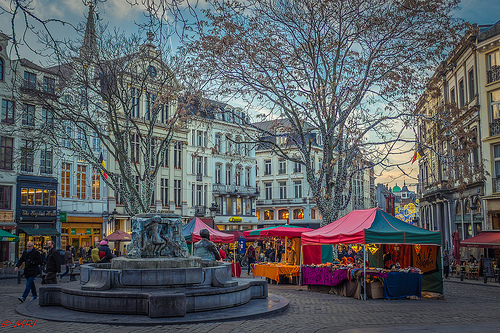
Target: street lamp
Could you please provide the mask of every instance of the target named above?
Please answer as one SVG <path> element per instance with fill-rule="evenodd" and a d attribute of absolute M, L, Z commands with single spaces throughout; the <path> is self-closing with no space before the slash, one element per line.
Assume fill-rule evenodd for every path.
<path fill-rule="evenodd" d="M 114 229 L 115 231 L 119 229 L 119 222 L 117 225 L 116 221 L 117 222 L 116 218 L 116 214 L 118 214 L 118 211 L 117 213 L 116 208 L 114 208 L 113 212 L 111 214 L 111 223 L 115 222 L 114 223 Z"/>
<path fill-rule="evenodd" d="M 210 213 L 210 215 L 212 219 L 212 228 L 216 229 L 215 228 L 215 219 L 216 213 L 218 209 L 218 205 L 216 203 L 212 203 L 211 207 L 209 207 Z"/>

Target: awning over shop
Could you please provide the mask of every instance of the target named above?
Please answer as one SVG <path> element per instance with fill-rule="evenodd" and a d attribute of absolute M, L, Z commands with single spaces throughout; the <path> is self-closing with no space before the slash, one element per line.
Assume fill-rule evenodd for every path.
<path fill-rule="evenodd" d="M 474 237 L 461 241 L 460 244 L 461 247 L 470 247 L 485 248 L 489 248 L 500 249 L 500 231 L 483 231 L 478 235 Z"/>
<path fill-rule="evenodd" d="M 26 233 L 27 235 L 34 236 L 40 236 L 38 235 L 45 236 L 51 236 L 53 235 L 58 236 L 61 234 L 55 229 L 29 229 L 25 228 L 27 229 L 21 229 L 18 231 Z"/>
<path fill-rule="evenodd" d="M 0 241 L 5 242 L 19 242 L 19 237 L 1 229 L 0 230 Z"/>

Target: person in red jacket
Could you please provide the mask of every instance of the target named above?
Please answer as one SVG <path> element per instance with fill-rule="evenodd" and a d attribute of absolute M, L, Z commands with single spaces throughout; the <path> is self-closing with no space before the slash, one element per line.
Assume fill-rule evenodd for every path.
<path fill-rule="evenodd" d="M 249 275 L 250 274 L 251 266 L 256 260 L 256 252 L 254 247 L 252 246 L 254 245 L 250 245 L 247 249 L 244 258 L 244 260 L 248 259 L 248 266 L 247 275 Z"/>
<path fill-rule="evenodd" d="M 225 260 L 227 258 L 226 253 L 224 249 L 224 246 L 220 246 L 222 247 L 219 247 L 219 252 L 221 259 L 221 260 Z"/>

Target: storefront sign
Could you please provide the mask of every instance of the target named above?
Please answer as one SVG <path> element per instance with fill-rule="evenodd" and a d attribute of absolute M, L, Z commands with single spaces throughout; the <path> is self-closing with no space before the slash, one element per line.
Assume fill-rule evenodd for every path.
<path fill-rule="evenodd" d="M 246 251 L 246 240 L 243 238 L 242 238 L 238 240 L 238 253 L 240 254 L 244 254 Z"/>
<path fill-rule="evenodd" d="M 14 216 L 14 211 L 0 211 L 0 222 L 5 223 L 13 222 Z"/>
<path fill-rule="evenodd" d="M 24 218 L 24 216 L 35 217 L 35 218 L 40 217 L 56 217 L 56 210 L 31 210 L 23 209 L 21 210 L 21 214 Z"/>
<path fill-rule="evenodd" d="M 67 212 L 61 212 L 60 215 L 60 222 L 65 223 L 67 222 Z"/>
<path fill-rule="evenodd" d="M 91 234 L 91 229 L 86 229 L 86 234 L 89 235 Z"/>
<path fill-rule="evenodd" d="M 71 235 L 76 235 L 76 228 L 72 228 L 74 229 L 71 229 Z"/>

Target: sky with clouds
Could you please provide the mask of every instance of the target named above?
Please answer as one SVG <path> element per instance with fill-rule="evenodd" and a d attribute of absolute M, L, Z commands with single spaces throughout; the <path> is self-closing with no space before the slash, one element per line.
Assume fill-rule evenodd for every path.
<path fill-rule="evenodd" d="M 117 27 L 129 33 L 137 33 L 136 23 L 143 21 L 144 17 L 141 6 L 131 6 L 127 0 L 108 0 L 98 3 L 99 18 L 109 23 L 109 27 Z M 84 21 L 88 9 L 81 0 L 32 0 L 30 6 L 39 18 L 44 20 L 53 18 L 69 22 L 75 26 Z M 500 20 L 500 0 L 463 0 L 460 5 L 460 9 L 456 11 L 455 16 L 479 25 L 488 24 L 493 24 Z M 403 180 L 408 184 L 416 183 L 416 180 L 403 176 L 401 170 L 394 168 L 391 170 L 377 171 L 376 183 L 383 183 L 393 187 L 396 183 L 402 186 Z M 12 28 L 10 18 L 4 10 L 11 8 L 12 4 L 10 0 L 0 0 L 0 31 L 10 35 Z M 51 23 L 50 26 L 57 37 L 62 38 L 73 33 L 71 27 L 62 25 L 58 23 Z M 396 163 L 410 161 L 413 153 L 409 152 L 405 155 L 391 156 L 391 160 Z M 402 168 L 408 173 L 416 176 L 418 163 L 408 164 Z M 28 55 L 29 51 L 23 48 L 23 57 L 34 59 Z M 408 129 L 406 136 L 413 139 L 413 131 Z M 22 20 L 17 20 L 15 23 L 20 27 L 24 26 Z M 34 41 L 32 37 L 28 36 L 29 40 Z"/>

